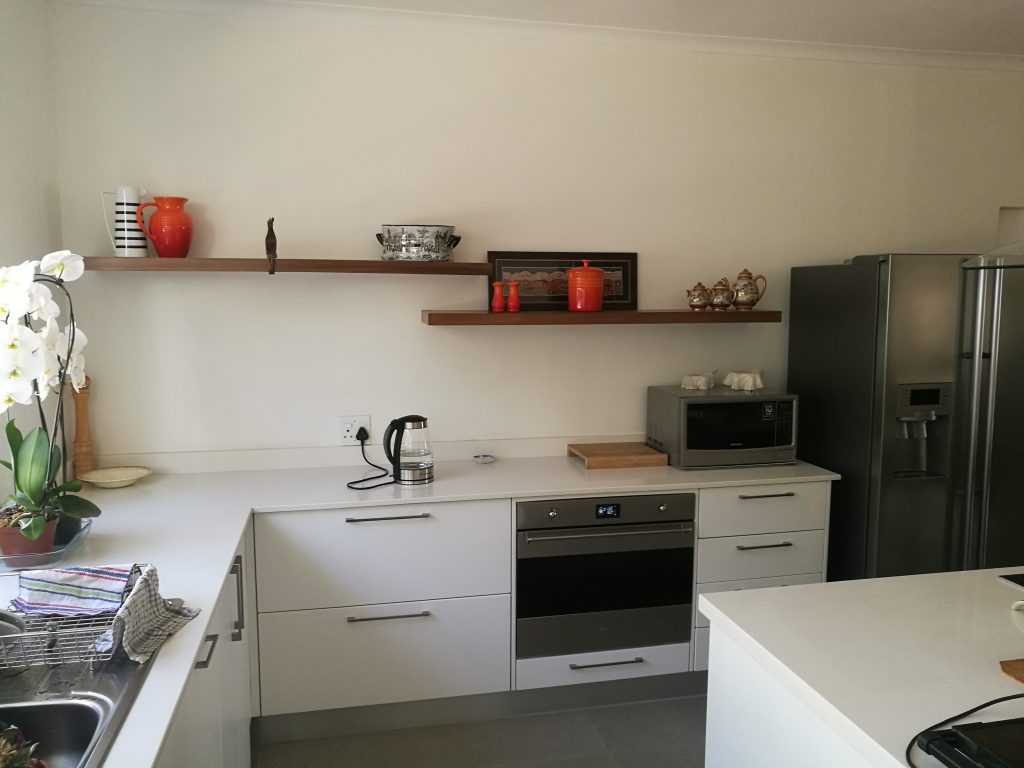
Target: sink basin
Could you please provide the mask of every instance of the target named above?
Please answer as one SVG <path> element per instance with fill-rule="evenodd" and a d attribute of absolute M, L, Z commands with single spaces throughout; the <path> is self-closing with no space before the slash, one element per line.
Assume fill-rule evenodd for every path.
<path fill-rule="evenodd" d="M 100 734 L 100 727 L 109 717 L 109 701 L 84 697 L 64 700 L 58 699 L 4 705 L 0 705 L 0 721 L 19 726 L 27 740 L 40 743 L 33 755 L 46 761 L 50 768 L 77 768 L 84 763 Z"/>
<path fill-rule="evenodd" d="M 39 743 L 34 755 L 46 761 L 50 768 L 93 768 L 100 766 L 149 669 L 149 663 L 140 666 L 120 653 L 107 661 L 66 663 L 49 667 L 37 666 L 0 676 L 0 720 L 18 726 L 28 740 Z"/>

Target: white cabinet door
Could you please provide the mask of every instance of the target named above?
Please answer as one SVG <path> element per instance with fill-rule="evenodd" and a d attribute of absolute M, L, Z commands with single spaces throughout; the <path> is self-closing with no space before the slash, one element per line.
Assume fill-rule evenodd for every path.
<path fill-rule="evenodd" d="M 187 682 L 157 762 L 158 768 L 250 768 L 250 723 L 252 712 L 250 680 L 250 636 L 252 624 L 241 622 L 244 628 L 239 628 L 239 620 L 243 613 L 248 563 L 240 546 L 208 622 L 206 639 L 198 652 L 194 668 Z"/>
<path fill-rule="evenodd" d="M 257 585 L 259 612 L 266 612 L 414 601 L 510 592 L 511 572 L 512 513 L 510 499 L 444 503 L 423 503 L 353 509 L 259 513 L 255 515 L 255 539 L 258 562 Z"/>
<path fill-rule="evenodd" d="M 511 666 L 510 595 L 502 595 L 380 605 L 259 614 L 262 713 L 269 715 L 510 690 Z"/>

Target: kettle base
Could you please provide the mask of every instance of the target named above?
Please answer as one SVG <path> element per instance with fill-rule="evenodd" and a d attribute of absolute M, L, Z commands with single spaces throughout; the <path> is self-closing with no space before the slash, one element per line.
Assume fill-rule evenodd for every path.
<path fill-rule="evenodd" d="M 404 485 L 426 484 L 432 482 L 434 478 L 433 473 L 433 466 L 423 468 L 419 468 L 401 467 L 395 477 L 395 482 Z"/>

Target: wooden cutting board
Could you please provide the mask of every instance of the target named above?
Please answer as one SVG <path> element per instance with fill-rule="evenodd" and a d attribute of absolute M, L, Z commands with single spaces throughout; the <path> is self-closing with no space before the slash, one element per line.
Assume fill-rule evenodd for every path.
<path fill-rule="evenodd" d="M 1024 683 L 1024 659 L 1019 659 L 1015 660 L 1000 661 L 1001 670 L 1006 674 L 1019 682 Z"/>
<path fill-rule="evenodd" d="M 667 465 L 668 456 L 639 442 L 570 444 L 566 448 L 568 455 L 582 458 L 587 469 L 627 468 L 663 466 Z"/>

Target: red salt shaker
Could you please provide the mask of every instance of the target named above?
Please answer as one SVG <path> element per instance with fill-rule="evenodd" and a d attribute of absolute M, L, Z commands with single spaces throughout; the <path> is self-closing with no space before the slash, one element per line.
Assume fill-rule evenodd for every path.
<path fill-rule="evenodd" d="M 491 312 L 505 312 L 505 299 L 503 293 L 503 281 L 495 281 L 493 284 L 493 295 L 491 303 Z"/>
<path fill-rule="evenodd" d="M 517 281 L 509 281 L 508 288 L 507 311 L 511 313 L 520 311 L 519 282 Z"/>

